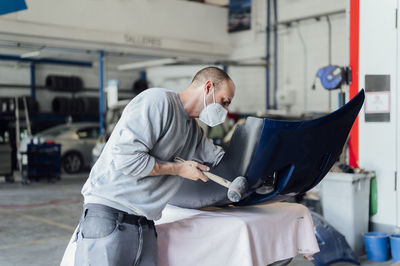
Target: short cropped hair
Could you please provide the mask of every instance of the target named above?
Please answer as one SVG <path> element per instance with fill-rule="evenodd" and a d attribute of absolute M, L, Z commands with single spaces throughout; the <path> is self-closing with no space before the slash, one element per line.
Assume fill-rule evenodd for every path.
<path fill-rule="evenodd" d="M 227 73 L 219 68 L 211 66 L 209 67 L 204 68 L 197 72 L 192 81 L 192 84 L 198 82 L 205 82 L 210 79 L 213 83 L 214 87 L 218 89 L 219 87 L 223 82 L 231 80 L 231 79 Z"/>

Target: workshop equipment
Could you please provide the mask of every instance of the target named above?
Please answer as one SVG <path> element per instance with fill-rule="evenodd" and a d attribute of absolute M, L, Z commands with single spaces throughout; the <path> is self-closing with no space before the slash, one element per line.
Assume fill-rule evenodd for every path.
<path fill-rule="evenodd" d="M 49 142 L 40 144 L 34 144 L 33 141 L 30 145 L 29 143 L 27 148 L 28 166 L 27 176 L 31 180 L 33 179 L 37 181 L 42 178 L 47 178 L 48 180 L 55 179 L 60 179 L 61 170 L 60 166 L 61 156 L 61 145 Z"/>
<path fill-rule="evenodd" d="M 341 67 L 334 65 L 329 65 L 318 70 L 316 75 L 320 80 L 323 87 L 328 90 L 332 90 L 341 88 L 342 84 L 347 83 L 345 84 L 349 84 L 350 80 L 351 74 L 350 68 L 345 67 Z M 315 88 L 315 82 L 313 88 L 314 90 Z"/>
<path fill-rule="evenodd" d="M 338 108 L 342 107 L 345 103 L 346 98 L 345 94 L 342 90 L 342 86 L 345 84 L 351 84 L 351 67 L 342 67 L 335 65 L 329 65 L 321 68 L 317 72 L 316 77 L 320 79 L 322 85 L 325 89 L 329 91 L 337 89 L 340 89 L 340 92 L 338 94 Z M 311 89 L 315 90 L 315 78 Z"/>
<path fill-rule="evenodd" d="M 235 202 L 239 202 L 246 191 L 247 189 L 247 181 L 245 177 L 241 176 L 236 177 L 232 182 L 225 179 L 221 177 L 211 173 L 210 172 L 202 171 L 203 174 L 216 183 L 227 188 L 228 188 L 227 196 L 230 201 Z M 183 158 L 176 157 L 175 160 L 177 162 L 184 162 Z"/>
<path fill-rule="evenodd" d="M 13 183 L 14 181 L 13 173 L 12 168 L 12 157 L 11 159 L 12 150 L 11 146 L 9 142 L 8 132 L 6 131 L 2 134 L 0 134 L 0 176 L 4 176 L 6 182 Z"/>

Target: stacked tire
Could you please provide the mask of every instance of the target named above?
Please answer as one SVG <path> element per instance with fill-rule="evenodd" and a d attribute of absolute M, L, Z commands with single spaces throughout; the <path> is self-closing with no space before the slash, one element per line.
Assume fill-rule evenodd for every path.
<path fill-rule="evenodd" d="M 84 98 L 73 98 L 75 99 L 70 99 L 70 111 L 71 115 L 77 115 L 86 114 L 85 109 L 85 101 L 82 99 Z"/>
<path fill-rule="evenodd" d="M 99 99 L 95 97 L 86 97 L 82 98 L 84 102 L 84 106 L 85 114 L 92 115 L 98 115 L 99 113 Z"/>
<path fill-rule="evenodd" d="M 83 82 L 81 78 L 80 77 L 72 76 L 70 76 L 50 75 L 46 77 L 46 87 L 51 90 L 55 91 L 76 92 L 81 91 L 83 87 Z"/>
<path fill-rule="evenodd" d="M 62 97 L 55 97 L 52 102 L 52 109 L 55 114 L 62 115 L 69 115 L 71 112 L 71 100 L 70 98 Z"/>
<path fill-rule="evenodd" d="M 99 115 L 99 99 L 96 97 L 80 97 L 76 98 L 58 97 L 54 97 L 52 104 L 52 109 L 55 114 L 62 115 Z"/>

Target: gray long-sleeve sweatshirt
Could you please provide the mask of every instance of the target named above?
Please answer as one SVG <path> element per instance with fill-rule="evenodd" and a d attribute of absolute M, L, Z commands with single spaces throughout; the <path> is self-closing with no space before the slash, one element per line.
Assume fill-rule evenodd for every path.
<path fill-rule="evenodd" d="M 204 135 L 202 130 L 194 119 L 189 118 L 175 92 L 159 88 L 153 88 L 145 91 L 137 96 L 128 104 L 113 131 L 103 151 L 93 167 L 87 180 L 82 189 L 85 203 L 94 203 L 103 204 L 133 214 L 144 216 L 151 220 L 156 220 L 160 218 L 163 209 L 169 200 L 178 190 L 182 182 L 182 177 L 169 175 L 161 176 L 147 176 L 152 170 L 156 160 L 161 163 L 167 161 L 171 162 L 177 156 L 187 160 L 195 160 L 215 166 L 220 161 L 224 154 L 222 147 L 215 146 Z"/>

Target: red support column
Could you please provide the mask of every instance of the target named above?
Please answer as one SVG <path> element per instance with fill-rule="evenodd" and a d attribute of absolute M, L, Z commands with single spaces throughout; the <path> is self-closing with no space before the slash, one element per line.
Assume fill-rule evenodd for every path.
<path fill-rule="evenodd" d="M 350 28 L 349 32 L 350 44 L 349 54 L 350 60 L 349 65 L 352 70 L 352 83 L 349 87 L 349 99 L 353 98 L 359 91 L 359 24 L 360 0 L 350 0 Z M 359 121 L 358 116 L 350 132 L 349 147 L 349 165 L 357 169 L 359 162 Z"/>

